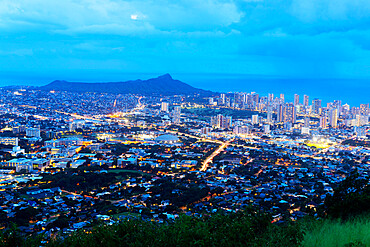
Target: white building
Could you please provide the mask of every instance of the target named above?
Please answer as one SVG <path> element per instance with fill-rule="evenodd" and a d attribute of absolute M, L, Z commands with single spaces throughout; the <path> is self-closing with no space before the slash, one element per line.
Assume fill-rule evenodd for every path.
<path fill-rule="evenodd" d="M 162 102 L 161 105 L 161 111 L 164 112 L 168 112 L 169 110 L 169 103 L 165 102 Z"/>
<path fill-rule="evenodd" d="M 31 137 L 36 137 L 40 138 L 40 129 L 38 128 L 27 128 L 26 131 L 26 136 Z"/>
<path fill-rule="evenodd" d="M 252 115 L 252 124 L 258 124 L 259 122 L 259 116 L 257 115 Z"/>

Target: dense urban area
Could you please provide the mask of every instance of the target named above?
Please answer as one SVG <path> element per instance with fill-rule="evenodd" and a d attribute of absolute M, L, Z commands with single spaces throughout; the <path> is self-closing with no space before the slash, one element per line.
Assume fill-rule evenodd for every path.
<path fill-rule="evenodd" d="M 286 102 L 283 94 L 262 96 L 257 93 L 228 93 L 209 96 L 196 95 L 150 96 L 128 94 L 82 93 L 43 90 L 27 87 L 6 87 L 0 89 L 0 129 L 1 164 L 0 173 L 0 227 L 7 230 L 14 222 L 24 234 L 43 234 L 48 237 L 67 235 L 79 229 L 87 230 L 102 223 L 111 225 L 117 222 L 138 218 L 161 223 L 173 220 L 184 214 L 199 217 L 219 212 L 235 212 L 251 206 L 272 214 L 274 223 L 294 221 L 307 215 L 318 216 L 321 206 L 339 183 L 355 171 L 362 178 L 369 178 L 370 151 L 369 130 L 369 104 L 350 106 L 338 100 L 324 105 L 320 99 L 311 99 L 306 95 L 294 95 L 294 102 Z"/>

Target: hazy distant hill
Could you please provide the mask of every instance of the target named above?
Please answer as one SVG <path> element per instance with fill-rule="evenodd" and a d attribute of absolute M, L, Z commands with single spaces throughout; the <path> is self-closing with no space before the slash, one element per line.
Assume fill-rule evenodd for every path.
<path fill-rule="evenodd" d="M 54 81 L 47 85 L 39 87 L 42 90 L 55 90 L 60 91 L 83 92 L 115 93 L 124 94 L 140 94 L 147 95 L 151 94 L 172 95 L 177 95 L 181 94 L 185 95 L 196 94 L 211 94 L 211 92 L 193 87 L 185 83 L 178 80 L 174 80 L 169 74 L 165 74 L 156 78 L 145 80 L 140 80 L 121 82 L 90 83 L 80 82 L 70 82 L 61 80 Z"/>

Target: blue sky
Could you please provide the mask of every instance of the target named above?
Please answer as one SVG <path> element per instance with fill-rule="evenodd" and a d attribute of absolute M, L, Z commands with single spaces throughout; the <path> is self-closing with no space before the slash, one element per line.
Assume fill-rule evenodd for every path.
<path fill-rule="evenodd" d="M 45 81 L 55 79 L 86 80 L 115 80 L 132 79 L 137 75 L 144 74 L 148 77 L 169 72 L 180 79 L 199 74 L 238 74 L 285 78 L 370 78 L 370 0 L 203 0 L 179 0 L 174 1 L 158 0 L 139 1 L 103 0 L 0 0 L 0 79 L 7 82 L 34 81 Z"/>

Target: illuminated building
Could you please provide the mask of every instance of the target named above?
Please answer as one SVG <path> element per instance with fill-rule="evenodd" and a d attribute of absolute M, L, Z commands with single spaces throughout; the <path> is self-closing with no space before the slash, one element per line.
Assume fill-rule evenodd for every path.
<path fill-rule="evenodd" d="M 269 134 L 270 132 L 270 125 L 264 125 L 263 128 L 264 128 L 264 132 L 265 134 Z"/>
<path fill-rule="evenodd" d="M 305 117 L 304 120 L 304 127 L 308 128 L 309 126 L 310 128 L 310 118 L 309 117 Z"/>
<path fill-rule="evenodd" d="M 224 104 L 225 104 L 226 100 L 225 101 L 226 95 L 227 94 L 221 94 L 221 103 Z"/>
<path fill-rule="evenodd" d="M 360 115 L 367 116 L 365 115 L 369 115 L 369 103 L 367 104 L 360 104 Z"/>
<path fill-rule="evenodd" d="M 181 110 L 181 106 L 175 106 L 173 112 L 172 110 L 173 121 L 175 124 L 179 124 L 180 122 Z"/>
<path fill-rule="evenodd" d="M 267 121 L 268 123 L 272 123 L 273 122 L 272 115 L 272 108 L 273 107 L 269 106 L 267 108 Z"/>
<path fill-rule="evenodd" d="M 296 109 L 294 105 L 295 104 L 289 103 L 287 103 L 285 107 L 284 116 L 284 122 L 286 122 L 295 123 L 296 121 Z"/>
<path fill-rule="evenodd" d="M 326 115 L 322 116 L 320 118 L 320 128 L 325 129 L 327 125 L 327 119 Z"/>
<path fill-rule="evenodd" d="M 337 128 L 338 116 L 338 112 L 337 114 L 338 110 L 336 109 L 331 109 L 329 115 L 329 123 L 332 128 Z"/>
<path fill-rule="evenodd" d="M 224 115 L 219 114 L 219 115 L 211 117 L 211 123 L 212 127 L 217 128 L 223 129 L 227 129 L 231 127 L 232 125 L 232 117 L 222 116 Z"/>
<path fill-rule="evenodd" d="M 235 126 L 233 130 L 233 133 L 238 135 L 241 134 L 249 134 L 250 132 L 250 130 L 248 126 Z"/>
<path fill-rule="evenodd" d="M 304 95 L 303 104 L 306 108 L 307 107 L 309 106 L 309 96 L 308 95 Z"/>
<path fill-rule="evenodd" d="M 319 115 L 321 111 L 321 100 L 319 99 L 314 99 L 312 104 L 313 106 L 313 113 Z"/>
<path fill-rule="evenodd" d="M 279 104 L 278 106 L 277 115 L 277 122 L 283 122 L 284 120 L 284 110 L 285 108 L 283 104 Z"/>
<path fill-rule="evenodd" d="M 274 94 L 270 93 L 268 95 L 268 102 L 271 104 L 274 100 Z"/>
<path fill-rule="evenodd" d="M 18 137 L 0 137 L 0 144 L 7 145 L 18 146 Z"/>
<path fill-rule="evenodd" d="M 27 128 L 26 131 L 26 136 L 31 137 L 36 137 L 40 138 L 40 129 L 38 128 Z"/>
<path fill-rule="evenodd" d="M 295 106 L 299 105 L 299 95 L 298 94 L 294 94 L 294 104 Z"/>
<path fill-rule="evenodd" d="M 280 94 L 280 98 L 282 103 L 286 102 L 285 101 L 285 97 L 284 94 Z"/>
<path fill-rule="evenodd" d="M 252 124 L 258 124 L 259 120 L 259 116 L 257 115 L 252 115 Z"/>
<path fill-rule="evenodd" d="M 161 111 L 164 112 L 168 112 L 169 110 L 169 103 L 165 102 L 162 102 L 161 105 Z"/>

